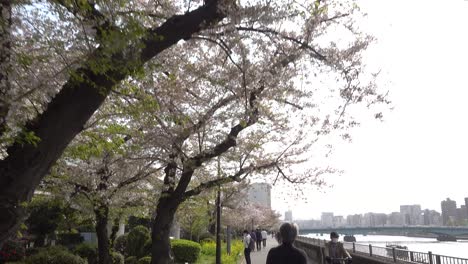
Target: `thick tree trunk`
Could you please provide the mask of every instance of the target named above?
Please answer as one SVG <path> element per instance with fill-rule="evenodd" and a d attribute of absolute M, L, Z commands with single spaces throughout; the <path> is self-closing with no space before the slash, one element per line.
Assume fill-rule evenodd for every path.
<path fill-rule="evenodd" d="M 171 252 L 170 239 L 169 237 L 170 233 L 170 229 L 174 219 L 175 214 L 180 203 L 175 197 L 168 196 L 164 198 L 160 198 L 157 206 L 156 213 L 156 218 L 154 219 L 152 231 L 152 264 L 166 264 L 173 263 L 173 258 Z"/>
<path fill-rule="evenodd" d="M 83 62 L 83 67 L 77 70 L 74 76 L 78 75 L 81 78 L 70 78 L 41 115 L 26 125 L 26 130 L 35 134 L 41 140 L 36 144 L 25 144 L 19 141 L 10 146 L 7 151 L 8 157 L 0 162 L 0 216 L 0 247 L 9 236 L 15 232 L 25 215 L 22 204 L 29 201 L 40 180 L 48 173 L 51 166 L 60 156 L 69 143 L 83 128 L 87 121 L 103 102 L 112 88 L 132 72 L 164 50 L 170 47 L 182 39 L 188 39 L 192 34 L 221 20 L 225 15 L 217 6 L 218 0 L 209 0 L 205 5 L 183 15 L 176 15 L 172 17 L 159 27 L 148 31 L 145 38 L 141 40 L 144 47 L 141 51 L 130 59 L 125 57 L 124 54 L 135 54 L 134 47 L 139 45 L 129 43 L 128 47 L 112 55 L 112 64 L 117 68 L 112 68 L 105 72 L 96 73 L 86 65 L 95 65 L 105 62 L 108 66 L 110 54 L 105 49 L 106 45 L 101 45 L 102 49 L 97 49 L 88 61 Z"/>
<path fill-rule="evenodd" d="M 110 240 L 110 248 L 112 248 L 114 247 L 114 243 L 117 235 L 118 230 L 119 232 L 120 222 L 120 217 L 119 217 L 114 218 L 114 219 L 111 231 Z"/>
<path fill-rule="evenodd" d="M 104 205 L 96 209 L 95 210 L 96 224 L 96 228 L 95 226 L 98 242 L 98 264 L 112 264 L 110 253 L 110 246 L 107 227 L 109 210 L 108 206 Z"/>
<path fill-rule="evenodd" d="M 7 125 L 7 118 L 9 111 L 9 104 L 8 99 L 10 91 L 10 82 L 9 77 L 11 69 L 11 27 L 12 23 L 11 14 L 12 10 L 10 1 L 0 0 L 0 135 L 6 131 Z"/>

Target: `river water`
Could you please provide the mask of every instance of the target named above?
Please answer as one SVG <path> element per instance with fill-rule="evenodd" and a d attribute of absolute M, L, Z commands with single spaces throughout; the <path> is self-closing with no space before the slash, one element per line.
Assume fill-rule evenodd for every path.
<path fill-rule="evenodd" d="M 374 235 L 355 235 L 356 243 L 361 244 L 369 244 L 376 246 L 385 247 L 387 242 L 408 247 L 408 250 L 422 252 L 426 252 L 430 251 L 434 254 L 463 258 L 468 258 L 468 240 L 460 240 L 456 242 L 440 242 L 433 238 L 422 238 L 416 237 L 396 236 Z M 326 235 L 321 236 L 316 234 L 307 234 L 308 237 L 320 239 L 329 239 Z M 342 241 L 343 236 L 340 236 L 340 241 Z"/>

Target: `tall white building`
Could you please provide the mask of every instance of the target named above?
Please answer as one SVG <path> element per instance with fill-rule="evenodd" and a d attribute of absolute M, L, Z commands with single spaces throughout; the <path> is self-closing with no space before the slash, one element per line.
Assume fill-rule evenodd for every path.
<path fill-rule="evenodd" d="M 248 196 L 249 202 L 263 206 L 271 209 L 271 185 L 267 183 L 254 183 L 252 184 L 251 184 L 248 190 Z"/>
<path fill-rule="evenodd" d="M 346 225 L 346 222 L 343 216 L 334 216 L 333 221 L 333 227 L 342 227 Z"/>
<path fill-rule="evenodd" d="M 347 218 L 347 225 L 351 227 L 358 227 L 362 226 L 362 220 L 363 222 L 362 215 L 360 214 L 356 214 L 354 215 L 348 215 Z"/>
<path fill-rule="evenodd" d="M 421 206 L 419 205 L 401 205 L 400 208 L 400 213 L 404 214 L 405 220 L 405 224 L 408 225 L 421 225 L 423 221 L 422 214 Z"/>
<path fill-rule="evenodd" d="M 406 215 L 400 212 L 392 212 L 388 217 L 388 221 L 387 221 L 389 225 L 394 226 L 404 226 L 406 222 Z"/>
<path fill-rule="evenodd" d="M 321 223 L 323 227 L 333 227 L 334 218 L 334 214 L 330 212 L 323 212 L 321 216 Z"/>
<path fill-rule="evenodd" d="M 293 220 L 292 212 L 293 211 L 289 210 L 285 212 L 285 221 L 292 222 Z"/>

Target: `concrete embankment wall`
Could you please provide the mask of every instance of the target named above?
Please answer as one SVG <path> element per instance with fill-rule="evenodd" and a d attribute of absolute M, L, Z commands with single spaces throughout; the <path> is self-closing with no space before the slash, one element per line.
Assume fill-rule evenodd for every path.
<path fill-rule="evenodd" d="M 299 240 L 295 240 L 295 246 L 305 251 L 309 259 L 309 264 L 326 264 L 323 257 L 323 246 L 320 246 L 303 241 Z M 383 259 L 373 258 L 359 253 L 355 253 L 349 252 L 353 259 L 353 264 L 386 264 L 395 263 L 388 259 Z"/>

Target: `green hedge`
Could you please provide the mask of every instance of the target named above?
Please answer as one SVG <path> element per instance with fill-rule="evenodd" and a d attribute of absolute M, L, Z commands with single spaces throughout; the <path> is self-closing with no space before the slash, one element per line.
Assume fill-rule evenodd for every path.
<path fill-rule="evenodd" d="M 151 264 L 151 258 L 150 256 L 146 256 L 141 258 L 140 258 L 137 263 L 138 264 Z"/>
<path fill-rule="evenodd" d="M 128 238 L 128 234 L 124 234 L 116 238 L 115 242 L 114 243 L 114 250 L 124 255 L 125 257 L 127 254 L 127 248 Z"/>
<path fill-rule="evenodd" d="M 97 263 L 98 257 L 97 249 L 97 245 L 95 244 L 87 243 L 83 243 L 76 246 L 73 252 L 77 255 L 87 260 L 89 264 L 93 264 Z"/>
<path fill-rule="evenodd" d="M 179 240 L 172 240 L 171 243 L 172 250 L 174 254 L 175 260 L 178 263 L 182 262 L 183 263 L 187 262 L 190 263 L 195 263 L 199 257 L 200 255 L 201 248 L 200 244 L 189 240 L 177 239 Z"/>
<path fill-rule="evenodd" d="M 121 254 L 117 252 L 111 252 L 112 264 L 124 264 L 124 256 Z"/>
<path fill-rule="evenodd" d="M 215 242 L 214 239 L 208 237 L 206 238 L 205 238 L 201 240 L 200 241 L 201 244 L 206 243 L 210 243 Z"/>
<path fill-rule="evenodd" d="M 127 251 L 127 256 L 136 256 L 137 258 L 141 258 L 149 254 L 146 251 L 145 244 L 149 239 L 150 241 L 150 234 L 148 228 L 147 228 L 143 226 L 138 226 L 134 228 L 133 228 L 128 235 L 127 240 L 127 247 L 126 245 Z"/>
<path fill-rule="evenodd" d="M 26 258 L 25 263 L 28 264 L 65 264 L 63 263 L 70 264 L 86 264 L 87 262 L 86 260 L 69 252 L 66 248 L 62 247 L 54 246 L 56 247 L 51 247 L 42 249 L 35 255 L 29 256 L 31 257 Z"/>
<path fill-rule="evenodd" d="M 125 264 L 137 264 L 138 260 L 137 257 L 133 256 L 129 256 L 131 257 L 127 257 L 125 260 Z"/>

